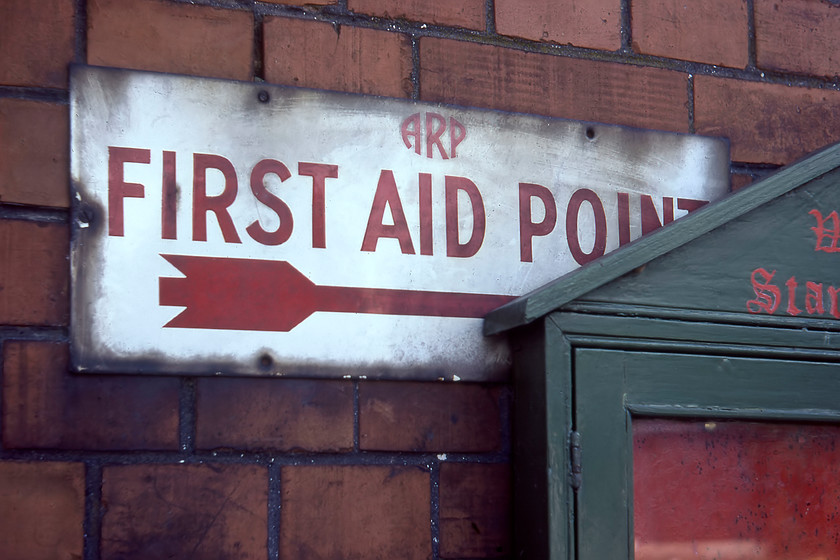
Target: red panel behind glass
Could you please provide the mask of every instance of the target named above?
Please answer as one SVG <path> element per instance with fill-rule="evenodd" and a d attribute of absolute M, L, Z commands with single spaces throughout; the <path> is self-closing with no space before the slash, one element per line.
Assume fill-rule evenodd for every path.
<path fill-rule="evenodd" d="M 805 560 L 840 559 L 840 425 L 755 422 L 654 419 L 636 419 L 633 423 L 634 451 L 634 525 L 637 560 L 703 560 L 778 559 Z"/>

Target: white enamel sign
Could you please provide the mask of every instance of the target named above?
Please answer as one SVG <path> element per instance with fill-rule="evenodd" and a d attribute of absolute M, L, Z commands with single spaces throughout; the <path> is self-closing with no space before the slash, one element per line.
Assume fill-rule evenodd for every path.
<path fill-rule="evenodd" d="M 721 140 L 390 99 L 188 77 L 90 67 L 74 67 L 71 85 L 72 175 L 74 192 L 72 363 L 79 371 L 390 377 L 394 378 L 488 380 L 504 379 L 510 362 L 506 341 L 481 336 L 482 317 L 492 309 L 725 194 L 729 183 L 728 145 Z"/>

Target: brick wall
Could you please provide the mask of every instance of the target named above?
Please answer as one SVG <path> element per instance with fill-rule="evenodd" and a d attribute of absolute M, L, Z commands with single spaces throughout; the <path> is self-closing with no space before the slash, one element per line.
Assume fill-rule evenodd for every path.
<path fill-rule="evenodd" d="M 726 137 L 731 140 L 734 189 L 840 137 L 840 7 L 836 2 L 809 0 L 591 0 L 316 0 L 253 2 L 249 0 L 4 0 L 0 5 L 0 377 L 0 558 L 319 558 L 444 559 L 513 557 L 510 523 L 510 388 L 506 385 L 172 377 L 77 376 L 67 373 L 69 268 L 67 64 L 75 62 L 330 89 Z"/>

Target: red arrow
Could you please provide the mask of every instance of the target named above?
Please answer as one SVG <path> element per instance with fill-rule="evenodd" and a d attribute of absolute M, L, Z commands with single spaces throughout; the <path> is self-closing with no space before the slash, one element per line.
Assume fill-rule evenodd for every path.
<path fill-rule="evenodd" d="M 183 255 L 160 255 L 187 277 L 183 278 L 160 277 L 160 306 L 187 306 L 164 327 L 174 327 L 288 332 L 316 311 L 336 312 L 479 318 L 495 308 L 511 300 L 514 296 L 327 286 L 317 286 L 286 261 L 203 257 Z"/>

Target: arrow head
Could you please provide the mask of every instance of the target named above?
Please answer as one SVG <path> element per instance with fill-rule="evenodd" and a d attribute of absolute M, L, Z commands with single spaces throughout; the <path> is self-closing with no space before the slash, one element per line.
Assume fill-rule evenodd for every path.
<path fill-rule="evenodd" d="M 160 293 L 159 300 L 160 306 L 186 306 L 184 310 L 164 326 L 170 327 L 222 329 L 288 332 L 317 310 L 317 303 L 315 285 L 288 262 L 282 261 L 204 257 L 184 255 L 160 255 L 184 274 L 184 278 L 160 277 L 159 282 Z"/>

